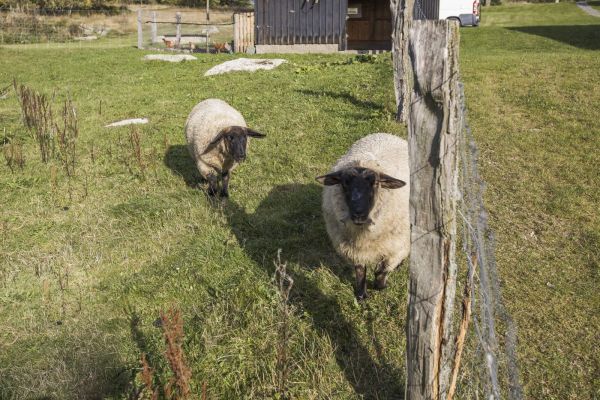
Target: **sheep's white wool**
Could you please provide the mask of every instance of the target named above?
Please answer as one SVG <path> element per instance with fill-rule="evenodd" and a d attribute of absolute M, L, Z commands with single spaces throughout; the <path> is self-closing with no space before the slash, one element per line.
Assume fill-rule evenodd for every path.
<path fill-rule="evenodd" d="M 222 145 L 216 146 L 212 150 L 205 152 L 211 142 L 218 134 L 222 129 L 232 126 L 236 126 L 247 127 L 246 123 L 242 115 L 236 110 L 224 101 L 217 99 L 208 99 L 197 104 L 192 110 L 185 124 L 185 133 L 190 153 L 201 175 L 206 179 L 210 176 L 219 175 L 223 171 L 232 169 L 236 166 L 235 162 L 231 165 L 223 165 L 228 161 L 225 156 Z"/>
<path fill-rule="evenodd" d="M 349 211 L 340 185 L 325 186 L 323 192 L 323 210 L 327 231 L 337 252 L 349 262 L 358 265 L 371 265 L 384 262 L 388 271 L 396 268 L 409 253 L 410 247 L 409 199 L 410 177 L 408 158 L 408 145 L 405 140 L 387 133 L 374 133 L 355 142 L 345 155 L 336 162 L 331 172 L 358 166 L 371 169 L 404 181 L 407 185 L 398 189 L 378 189 L 373 209 L 369 215 L 373 223 L 359 226 L 352 223 L 349 217 Z"/>

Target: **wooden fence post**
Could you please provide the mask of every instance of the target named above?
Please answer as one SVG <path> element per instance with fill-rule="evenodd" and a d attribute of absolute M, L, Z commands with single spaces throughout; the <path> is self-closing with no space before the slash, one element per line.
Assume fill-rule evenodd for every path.
<path fill-rule="evenodd" d="M 157 43 L 157 24 L 156 13 L 154 10 L 152 13 L 152 22 L 151 26 L 152 44 Z"/>
<path fill-rule="evenodd" d="M 176 47 L 179 48 L 180 48 L 181 35 L 181 14 L 182 13 L 178 12 L 176 14 Z"/>
<path fill-rule="evenodd" d="M 409 294 L 406 332 L 407 336 L 407 373 L 406 400 L 446 400 L 448 391 L 454 353 L 454 345 L 452 325 L 456 282 L 455 241 L 456 232 L 457 164 L 457 143 L 462 125 L 462 111 L 459 106 L 458 73 L 458 55 L 459 37 L 458 24 L 453 21 L 429 21 L 412 21 L 409 39 L 409 48 L 414 80 L 414 86 L 411 96 L 408 124 L 411 179 L 410 204 L 411 234 L 411 251 L 409 271 Z"/>
<path fill-rule="evenodd" d="M 143 41 L 142 14 L 142 8 L 138 9 L 137 23 L 138 27 L 138 41 L 137 45 L 138 49 L 143 49 Z"/>
<path fill-rule="evenodd" d="M 412 72 L 408 52 L 408 36 L 411 22 L 413 18 L 413 14 L 414 0 L 391 0 L 390 5 L 392 17 L 392 48 L 394 79 L 394 85 L 397 109 L 396 112 L 396 119 L 398 122 L 407 123 L 407 117 L 409 110 L 409 103 L 411 88 Z"/>

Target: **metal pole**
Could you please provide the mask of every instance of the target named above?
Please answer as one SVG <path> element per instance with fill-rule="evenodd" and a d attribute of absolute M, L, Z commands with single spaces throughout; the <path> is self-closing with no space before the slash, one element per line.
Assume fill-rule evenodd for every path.
<path fill-rule="evenodd" d="M 142 10 L 141 7 L 138 11 L 137 21 L 138 27 L 138 41 L 137 45 L 138 49 L 143 49 L 143 39 L 142 20 Z"/>
<path fill-rule="evenodd" d="M 156 17 L 156 13 L 154 10 L 152 13 L 152 14 L 151 35 L 152 33 L 152 44 L 157 43 L 157 30 Z"/>

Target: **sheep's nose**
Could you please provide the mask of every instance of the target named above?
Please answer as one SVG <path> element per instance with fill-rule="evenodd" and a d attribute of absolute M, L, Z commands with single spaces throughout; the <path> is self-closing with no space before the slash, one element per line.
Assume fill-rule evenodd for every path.
<path fill-rule="evenodd" d="M 351 218 L 354 224 L 359 225 L 365 224 L 366 223 L 368 219 L 367 215 L 359 214 L 353 214 L 352 213 Z"/>

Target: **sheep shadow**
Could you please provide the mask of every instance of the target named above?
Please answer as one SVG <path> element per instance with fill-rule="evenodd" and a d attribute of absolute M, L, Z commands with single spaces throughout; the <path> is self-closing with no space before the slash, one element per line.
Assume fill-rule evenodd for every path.
<path fill-rule="evenodd" d="M 375 337 L 377 358 L 373 358 L 364 344 L 352 322 L 345 318 L 338 298 L 323 292 L 317 285 L 311 272 L 325 263 L 331 267 L 333 273 L 352 290 L 353 270 L 339 259 L 330 244 L 321 215 L 321 188 L 315 184 L 288 184 L 274 187 L 252 214 L 231 200 L 225 207 L 224 211 L 233 232 L 245 252 L 271 276 L 274 272 L 273 262 L 278 249 L 282 249 L 282 260 L 297 263 L 298 267 L 288 270 L 294 279 L 292 302 L 310 314 L 313 325 L 317 332 L 328 336 L 334 344 L 336 360 L 355 392 L 365 399 L 386 398 L 401 399 L 404 394 L 402 372 L 384 361 L 383 353 Z M 374 337 L 371 321 L 367 321 L 370 336 Z"/>
<path fill-rule="evenodd" d="M 175 174 L 182 177 L 188 187 L 197 187 L 202 180 L 192 159 L 189 153 L 188 147 L 185 145 L 170 145 L 165 153 L 163 161 L 166 166 Z"/>
<path fill-rule="evenodd" d="M 317 91 L 306 89 L 299 89 L 295 91 L 304 95 L 317 97 L 321 97 L 325 96 L 337 100 L 342 100 L 348 102 L 357 107 L 363 108 L 369 111 L 376 111 L 383 112 L 385 108 L 382 104 L 371 101 L 360 100 L 355 96 L 348 92 L 319 91 Z"/>

